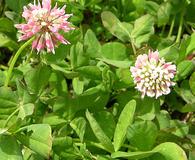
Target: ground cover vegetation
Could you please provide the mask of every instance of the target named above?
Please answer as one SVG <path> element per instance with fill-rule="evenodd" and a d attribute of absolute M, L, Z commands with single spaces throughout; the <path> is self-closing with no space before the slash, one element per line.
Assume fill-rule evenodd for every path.
<path fill-rule="evenodd" d="M 0 0 L 0 160 L 7 160 L 121 160 L 125 159 L 140 160 L 195 160 L 195 120 L 194 116 L 195 106 L 195 10 L 195 0 L 50 0 Z"/>

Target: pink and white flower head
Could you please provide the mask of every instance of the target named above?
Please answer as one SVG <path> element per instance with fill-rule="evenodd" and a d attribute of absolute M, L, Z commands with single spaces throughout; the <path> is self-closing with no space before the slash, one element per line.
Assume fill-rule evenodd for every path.
<path fill-rule="evenodd" d="M 171 81 L 174 77 L 176 73 L 176 66 L 174 65 L 170 62 L 166 63 L 164 59 L 159 57 L 159 52 L 157 51 L 154 52 L 149 50 L 149 54 L 147 55 L 148 54 L 139 55 L 135 63 L 135 67 L 131 67 L 130 70 L 134 79 L 134 83 L 136 84 L 136 89 L 142 93 L 142 98 L 146 95 L 150 97 L 155 97 L 156 99 L 162 95 L 166 95 L 170 93 L 170 87 L 175 85 L 175 83 Z"/>
<path fill-rule="evenodd" d="M 22 15 L 25 19 L 26 20 L 26 24 L 17 24 L 14 26 L 20 30 L 18 31 L 22 34 L 19 38 L 19 41 L 23 40 L 27 40 L 33 36 L 35 36 L 35 39 L 32 44 L 32 48 L 37 50 L 39 52 L 46 49 L 48 51 L 46 52 L 51 52 L 55 53 L 54 48 L 56 45 L 58 41 L 64 44 L 69 44 L 69 43 L 60 33 L 59 35 L 59 31 L 69 32 L 69 31 L 74 29 L 67 20 L 73 14 L 65 14 L 65 6 L 61 8 L 57 8 L 57 3 L 53 9 L 51 7 L 51 0 L 42 0 L 42 4 L 38 0 L 37 5 L 35 1 L 36 0 L 34 0 L 34 4 L 28 4 L 28 6 L 24 6 L 24 10 Z"/>

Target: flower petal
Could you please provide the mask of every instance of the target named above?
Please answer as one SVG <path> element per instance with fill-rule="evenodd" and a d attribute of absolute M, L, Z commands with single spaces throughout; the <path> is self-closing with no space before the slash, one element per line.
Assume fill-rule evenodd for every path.
<path fill-rule="evenodd" d="M 48 10 L 49 12 L 51 9 L 51 0 L 42 0 L 42 7 Z"/>
<path fill-rule="evenodd" d="M 165 95 L 169 94 L 171 90 L 170 91 L 170 87 L 175 85 L 175 83 L 171 81 L 174 77 L 176 73 L 176 66 L 174 65 L 170 62 L 165 62 L 164 58 L 159 58 L 159 53 L 158 51 L 152 52 L 154 51 L 149 51 L 148 55 L 144 54 L 138 56 L 136 61 L 135 63 L 135 67 L 130 67 L 130 70 L 132 74 L 131 76 L 132 76 L 136 85 L 136 89 L 142 93 L 142 98 L 146 95 L 150 97 L 155 97 L 156 99 L 164 94 Z"/>

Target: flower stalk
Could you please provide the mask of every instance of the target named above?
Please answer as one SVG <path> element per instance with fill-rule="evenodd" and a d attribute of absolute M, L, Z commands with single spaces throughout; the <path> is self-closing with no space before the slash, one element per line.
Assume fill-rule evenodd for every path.
<path fill-rule="evenodd" d="M 134 55 L 136 55 L 136 49 L 132 41 L 131 40 L 131 44 L 133 51 Z"/>
<path fill-rule="evenodd" d="M 35 37 L 33 37 L 30 39 L 21 46 L 16 53 L 12 59 L 8 70 L 7 76 L 5 81 L 4 86 L 7 87 L 9 83 L 13 69 L 18 58 L 24 49 L 31 44 Z"/>
<path fill-rule="evenodd" d="M 183 18 L 184 14 L 182 12 L 179 25 L 178 32 L 176 40 L 176 43 L 179 43 L 181 38 L 182 31 L 183 27 L 183 23 L 184 17 Z"/>
<path fill-rule="evenodd" d="M 168 38 L 170 38 L 172 34 L 175 22 L 175 15 L 174 18 L 172 20 L 170 28 L 168 35 Z"/>

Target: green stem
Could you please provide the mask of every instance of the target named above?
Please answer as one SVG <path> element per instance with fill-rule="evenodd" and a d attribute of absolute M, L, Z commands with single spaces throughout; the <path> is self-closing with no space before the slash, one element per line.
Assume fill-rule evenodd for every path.
<path fill-rule="evenodd" d="M 4 125 L 4 127 L 5 129 L 7 125 L 12 117 L 19 111 L 19 106 L 7 119 Z"/>
<path fill-rule="evenodd" d="M 14 131 L 14 134 L 16 134 L 27 129 L 28 126 L 25 126 L 18 129 L 19 130 Z"/>
<path fill-rule="evenodd" d="M 134 55 L 136 55 L 136 49 L 132 41 L 131 40 L 131 44 L 133 51 Z"/>
<path fill-rule="evenodd" d="M 161 33 L 161 36 L 163 36 L 165 29 L 166 25 L 163 25 Z"/>
<path fill-rule="evenodd" d="M 1 65 L 0 64 L 0 69 L 7 70 L 9 68 L 7 66 Z"/>
<path fill-rule="evenodd" d="M 87 145 L 94 146 L 101 149 L 105 150 L 109 152 L 104 146 L 99 143 L 94 142 L 90 141 L 89 142 L 88 140 Z"/>
<path fill-rule="evenodd" d="M 8 86 L 11 76 L 14 66 L 19 56 L 26 47 L 30 44 L 31 44 L 34 39 L 34 37 L 33 37 L 30 39 L 21 46 L 14 56 L 10 64 L 7 75 L 4 85 L 4 86 Z"/>
<path fill-rule="evenodd" d="M 171 23 L 170 29 L 168 34 L 168 38 L 170 38 L 171 37 L 174 26 L 175 22 L 175 16 L 174 16 Z"/>
<path fill-rule="evenodd" d="M 176 43 L 179 43 L 181 38 L 182 31 L 183 25 L 183 19 L 184 21 L 183 17 L 183 13 L 182 12 L 179 25 L 178 32 L 176 40 Z"/>
<path fill-rule="evenodd" d="M 12 55 L 9 60 L 7 64 L 9 67 L 11 63 L 11 62 L 13 59 L 14 55 Z"/>

